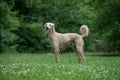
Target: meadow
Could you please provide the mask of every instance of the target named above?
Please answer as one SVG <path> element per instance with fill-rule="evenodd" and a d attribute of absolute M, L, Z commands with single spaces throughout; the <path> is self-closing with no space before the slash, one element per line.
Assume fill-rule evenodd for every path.
<path fill-rule="evenodd" d="M 85 64 L 81 63 L 79 64 L 77 60 L 77 56 L 73 53 L 70 53 L 60 54 L 60 58 L 61 62 L 60 64 L 56 64 L 54 58 L 54 54 L 50 53 L 29 53 L 1 53 L 0 56 L 0 80 L 120 80 L 120 56 L 104 56 L 98 55 L 100 56 L 94 55 L 89 55 L 92 54 L 87 52 L 86 55 L 87 63 Z M 99 53 L 93 53 L 96 54 L 101 54 Z"/>

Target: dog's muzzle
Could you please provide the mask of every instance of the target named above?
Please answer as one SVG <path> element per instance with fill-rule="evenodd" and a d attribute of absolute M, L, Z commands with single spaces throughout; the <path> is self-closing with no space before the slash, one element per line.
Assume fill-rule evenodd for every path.
<path fill-rule="evenodd" d="M 49 28 L 47 27 L 45 28 L 46 32 L 49 32 Z"/>

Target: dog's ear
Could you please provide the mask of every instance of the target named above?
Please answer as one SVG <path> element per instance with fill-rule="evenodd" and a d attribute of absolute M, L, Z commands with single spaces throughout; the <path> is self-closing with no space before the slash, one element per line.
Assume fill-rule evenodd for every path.
<path fill-rule="evenodd" d="M 54 23 L 51 23 L 51 25 L 52 29 L 51 27 L 52 32 L 55 32 L 55 27 Z"/>
<path fill-rule="evenodd" d="M 54 23 L 51 23 L 51 26 L 54 27 Z"/>
<path fill-rule="evenodd" d="M 47 23 L 46 24 L 45 22 L 44 27 L 46 27 Z"/>

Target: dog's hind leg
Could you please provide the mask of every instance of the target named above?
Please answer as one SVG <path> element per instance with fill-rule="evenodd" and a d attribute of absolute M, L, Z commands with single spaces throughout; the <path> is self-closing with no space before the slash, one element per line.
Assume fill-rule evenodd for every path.
<path fill-rule="evenodd" d="M 81 61 L 81 58 L 79 49 L 79 45 L 78 47 L 76 43 L 74 43 L 75 51 L 75 52 L 78 57 L 78 63 L 82 62 Z"/>
<path fill-rule="evenodd" d="M 83 61 L 83 63 L 86 63 L 86 59 L 83 52 L 83 46 L 81 46 L 79 50 L 80 51 L 80 55 Z"/>
<path fill-rule="evenodd" d="M 78 62 L 80 63 L 82 57 L 83 62 L 86 63 L 86 59 L 83 52 L 83 45 L 78 41 L 76 41 L 75 44 L 75 50 L 78 57 Z"/>
<path fill-rule="evenodd" d="M 79 51 L 77 50 L 78 62 L 79 64 L 81 61 L 81 56 Z"/>

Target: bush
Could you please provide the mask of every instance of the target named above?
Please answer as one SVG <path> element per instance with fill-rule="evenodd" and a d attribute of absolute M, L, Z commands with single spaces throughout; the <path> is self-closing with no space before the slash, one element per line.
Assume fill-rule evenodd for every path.
<path fill-rule="evenodd" d="M 36 52 L 37 51 L 49 49 L 50 47 L 48 43 L 49 43 L 47 39 L 46 38 L 43 27 L 43 24 L 41 23 L 36 23 L 32 24 L 24 24 L 16 30 L 11 31 L 13 32 L 19 36 L 18 43 L 17 41 L 18 47 L 17 45 L 17 50 L 21 52 Z"/>
<path fill-rule="evenodd" d="M 19 19 L 16 14 L 18 13 L 16 12 L 10 11 L 12 10 L 12 6 L 11 6 L 5 2 L 4 1 L 0 1 L 0 16 L 3 18 L 0 18 L 0 50 L 1 52 L 5 51 L 5 50 L 10 48 L 10 44 L 11 45 L 13 46 L 14 44 L 14 40 L 18 39 L 17 38 L 16 35 L 15 35 L 9 31 L 17 29 L 20 25 Z"/>

